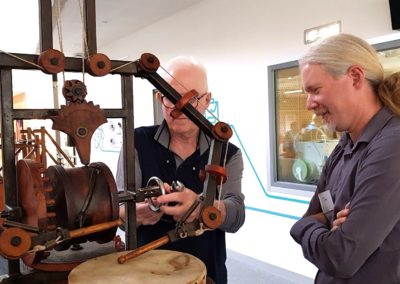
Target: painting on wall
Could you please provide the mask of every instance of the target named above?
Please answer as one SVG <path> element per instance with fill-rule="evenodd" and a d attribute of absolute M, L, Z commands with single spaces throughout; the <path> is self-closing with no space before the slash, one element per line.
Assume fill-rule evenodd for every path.
<path fill-rule="evenodd" d="M 118 119 L 109 119 L 107 123 L 104 124 L 97 128 L 93 136 L 92 140 L 92 144 L 93 148 L 105 152 L 119 152 L 121 148 L 123 139 L 122 138 L 122 122 Z"/>

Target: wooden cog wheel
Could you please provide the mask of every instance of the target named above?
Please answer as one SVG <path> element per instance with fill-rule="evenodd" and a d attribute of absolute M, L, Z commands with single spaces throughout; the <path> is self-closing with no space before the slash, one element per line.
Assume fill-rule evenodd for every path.
<path fill-rule="evenodd" d="M 221 213 L 216 207 L 212 206 L 205 207 L 201 214 L 203 222 L 208 228 L 215 229 L 219 227 L 222 223 L 222 217 Z"/>
<path fill-rule="evenodd" d="M 12 227 L 4 230 L 0 236 L 0 252 L 5 258 L 10 259 L 15 259 L 19 258 L 25 254 L 30 248 L 31 244 L 31 239 L 27 232 L 19 228 Z"/>
<path fill-rule="evenodd" d="M 32 160 L 26 159 L 17 161 L 17 171 L 18 181 L 19 199 L 23 212 L 22 222 L 26 224 L 37 227 L 41 230 L 53 230 L 56 228 L 55 221 L 54 200 L 52 196 L 53 189 L 47 176 L 47 172 L 43 165 Z"/>

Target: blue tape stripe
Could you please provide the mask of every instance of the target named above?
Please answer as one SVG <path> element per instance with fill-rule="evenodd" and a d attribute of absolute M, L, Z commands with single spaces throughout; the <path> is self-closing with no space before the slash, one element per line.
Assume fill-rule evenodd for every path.
<path fill-rule="evenodd" d="M 277 216 L 291 219 L 295 220 L 299 220 L 300 218 L 300 217 L 287 214 L 285 214 L 273 211 L 267 210 L 262 209 L 249 206 L 245 206 L 245 208 L 248 210 L 250 210 L 263 213 Z"/>
<path fill-rule="evenodd" d="M 285 197 L 272 195 L 268 193 L 263 185 L 259 176 L 256 171 L 254 166 L 237 132 L 234 126 L 235 125 L 230 125 L 234 132 L 247 159 L 250 164 L 253 171 L 265 195 L 269 198 L 271 198 L 286 201 L 299 203 L 304 204 L 309 204 L 309 201 L 307 201 L 299 199 Z"/>

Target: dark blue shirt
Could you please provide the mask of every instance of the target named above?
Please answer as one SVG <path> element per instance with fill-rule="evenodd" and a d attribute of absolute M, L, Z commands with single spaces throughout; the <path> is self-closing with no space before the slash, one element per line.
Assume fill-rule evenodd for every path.
<path fill-rule="evenodd" d="M 240 150 L 229 142 L 227 154 L 227 162 L 228 180 L 232 184 L 231 188 L 224 186 L 222 198 L 226 206 L 227 214 L 225 221 L 219 229 L 204 232 L 201 236 L 185 238 L 161 247 L 161 249 L 168 249 L 188 253 L 202 260 L 207 268 L 207 275 L 217 283 L 227 283 L 227 272 L 225 264 L 226 258 L 225 231 L 237 231 L 244 222 L 244 197 L 241 193 L 241 182 L 243 167 L 243 163 Z M 137 127 L 134 136 L 136 152 L 136 157 L 140 170 L 140 184 L 136 185 L 143 188 L 151 177 L 156 176 L 169 184 L 173 181 L 179 180 L 187 187 L 199 194 L 203 191 L 203 183 L 199 177 L 199 171 L 203 169 L 208 162 L 209 148 L 209 139 L 204 139 L 205 135 L 200 132 L 199 147 L 191 156 L 184 160 L 177 159 L 176 155 L 168 149 L 168 141 L 164 141 L 169 137 L 165 122 L 161 126 Z M 140 225 L 137 231 L 138 247 L 164 236 L 169 231 L 175 229 L 175 223 L 170 216 L 164 215 L 159 222 L 154 225 Z M 117 175 L 117 183 L 121 184 L 121 177 L 123 176 L 121 158 Z M 232 172 L 228 171 L 231 167 Z"/>

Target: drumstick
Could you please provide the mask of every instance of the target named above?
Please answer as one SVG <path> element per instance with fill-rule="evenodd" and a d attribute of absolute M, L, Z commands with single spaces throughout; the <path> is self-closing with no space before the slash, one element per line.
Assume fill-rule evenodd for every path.
<path fill-rule="evenodd" d="M 102 223 L 86 227 L 79 229 L 73 230 L 69 232 L 69 237 L 71 238 L 75 238 L 83 236 L 102 231 L 118 226 L 122 224 L 122 222 L 119 218 L 118 220 Z"/>
<path fill-rule="evenodd" d="M 118 259 L 118 263 L 121 264 L 125 263 L 125 261 L 136 257 L 146 252 L 159 247 L 163 245 L 168 243 L 170 240 L 168 235 L 166 235 L 156 240 L 136 249 L 124 255 L 119 256 Z"/>

